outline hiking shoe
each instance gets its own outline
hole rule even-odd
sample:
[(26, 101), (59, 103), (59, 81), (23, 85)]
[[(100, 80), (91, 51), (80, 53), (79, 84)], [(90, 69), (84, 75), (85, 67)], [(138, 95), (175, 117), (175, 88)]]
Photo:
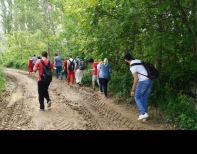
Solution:
[(144, 115), (141, 114), (138, 119), (138, 120), (145, 119), (149, 116), (148, 115), (146, 112)]
[(50, 100), (47, 105), (48, 109), (51, 105), (51, 100)]

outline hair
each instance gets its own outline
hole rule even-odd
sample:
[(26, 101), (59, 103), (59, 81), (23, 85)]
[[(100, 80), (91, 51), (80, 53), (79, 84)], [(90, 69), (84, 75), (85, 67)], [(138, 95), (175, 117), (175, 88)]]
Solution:
[(108, 59), (106, 58), (105, 57), (104, 62), (107, 66), (108, 64)]
[(93, 58), (89, 59), (89, 61), (87, 62), (92, 63), (95, 61), (92, 59)]
[(75, 57), (78, 58), (80, 58), (80, 56)]
[(37, 56), (35, 54), (32, 56)]
[(69, 58), (70, 57), (65, 57), (65, 60), (68, 60)]
[(132, 54), (125, 54), (124, 59), (129, 60), (136, 60), (130, 55)]
[(68, 56), (71, 58), (72, 58), (72, 55)]
[(47, 52), (46, 51), (42, 51), (41, 55), (44, 57), (47, 57)]
[(55, 54), (55, 56), (58, 56), (58, 54)]
[(36, 58), (41, 59), (41, 57), (39, 56)]

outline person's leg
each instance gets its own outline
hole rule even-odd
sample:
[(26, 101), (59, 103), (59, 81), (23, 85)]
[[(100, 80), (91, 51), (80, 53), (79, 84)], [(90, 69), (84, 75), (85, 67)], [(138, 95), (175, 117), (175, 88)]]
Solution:
[(47, 101), (47, 104), (50, 100), (48, 90), (48, 88), (50, 84), (50, 82), (46, 83), (44, 83), (44, 89), (45, 87), (44, 92), (44, 97)]
[(64, 70), (65, 79), (67, 80), (67, 78), (68, 74), (66, 70)]
[(80, 85), (82, 80), (83, 74), (83, 70), (79, 70), (79, 74), (78, 79), (79, 79), (79, 83)]
[(59, 69), (60, 78), (62, 79), (62, 66), (60, 66)]
[(95, 90), (95, 82), (96, 78), (95, 75), (92, 75), (92, 89)]
[(71, 83), (74, 84), (74, 71), (71, 71)]
[(75, 73), (76, 84), (77, 83), (78, 85), (80, 81), (79, 80), (80, 70), (78, 68)]
[(57, 80), (58, 78), (58, 68), (57, 66), (55, 71), (56, 77)]
[(68, 70), (68, 74), (67, 79), (68, 85), (70, 82), (71, 72), (72, 71)]
[(107, 98), (107, 84), (109, 80), (107, 79), (102, 79), (102, 85), (104, 92), (105, 98)]
[(38, 91), (39, 99), (38, 97), (40, 105), (40, 109), (44, 109), (44, 94), (45, 86), (44, 86), (42, 81), (38, 81)]
[(138, 107), (140, 114), (143, 115), (146, 113), (146, 109), (143, 102), (142, 103), (143, 99), (142, 101), (143, 96), (146, 91), (146, 90), (150, 83), (145, 80), (146, 81), (139, 81), (137, 84), (135, 92), (135, 97), (134, 95), (136, 103)]
[(103, 81), (102, 83), (103, 78), (99, 78), (99, 83), (100, 87), (99, 85), (100, 93), (104, 92), (103, 91), (103, 85), (102, 87)]
[(146, 90), (142, 96), (141, 100), (143, 105), (145, 109), (146, 114), (147, 113), (148, 107), (148, 100), (151, 90), (153, 81), (150, 79), (146, 80), (145, 81), (147, 85), (147, 86)]

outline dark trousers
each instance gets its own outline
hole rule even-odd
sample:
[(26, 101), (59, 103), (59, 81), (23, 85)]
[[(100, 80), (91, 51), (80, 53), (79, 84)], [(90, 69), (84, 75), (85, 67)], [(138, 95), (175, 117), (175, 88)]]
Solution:
[(50, 84), (50, 82), (44, 83), (46, 82), (38, 81), (38, 93), (39, 97), (40, 109), (44, 109), (44, 97), (47, 101), (47, 104), (49, 102), (50, 98), (49, 97), (48, 88)]
[(103, 88), (104, 94), (107, 98), (107, 87), (109, 80), (110, 79), (100, 78), (99, 79), (100, 84), (101, 82), (100, 87), (100, 89), (101, 93)]

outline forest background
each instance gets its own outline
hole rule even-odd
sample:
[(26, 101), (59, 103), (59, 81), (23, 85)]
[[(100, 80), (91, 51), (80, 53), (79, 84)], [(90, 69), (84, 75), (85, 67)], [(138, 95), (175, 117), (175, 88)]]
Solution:
[[(109, 83), (109, 91), (114, 94), (116, 104), (122, 102), (131, 104), (135, 103), (130, 94), (133, 78), (128, 65), (125, 64), (123, 57), (126, 53), (131, 53), (134, 58), (150, 62), (156, 66), (160, 74), (158, 78), (154, 80), (152, 91), (149, 100), (149, 105), (164, 111), (165, 115), (165, 122), (171, 122), (177, 125), (183, 130), (197, 130), (196, 96), (197, 60), (197, 2), (193, 0), (99, 0), (4, 0), (0, 0), (0, 20), (1, 24), (0, 45), (0, 62), (1, 66), (0, 73), (0, 91), (3, 91), (5, 87), (5, 78), (4, 67), (11, 67), (27, 71), (28, 59), (34, 55), (40, 55), (41, 51), (46, 50), (49, 54), (49, 59), (53, 61), (55, 52), (63, 58), (70, 55), (74, 57), (79, 56), (84, 58), (88, 67), (88, 61), (91, 57), (95, 60), (107, 58), (113, 70), (111, 74), (112, 79)], [(83, 83), (87, 85), (91, 85), (91, 77), (88, 71), (84, 71)]]

